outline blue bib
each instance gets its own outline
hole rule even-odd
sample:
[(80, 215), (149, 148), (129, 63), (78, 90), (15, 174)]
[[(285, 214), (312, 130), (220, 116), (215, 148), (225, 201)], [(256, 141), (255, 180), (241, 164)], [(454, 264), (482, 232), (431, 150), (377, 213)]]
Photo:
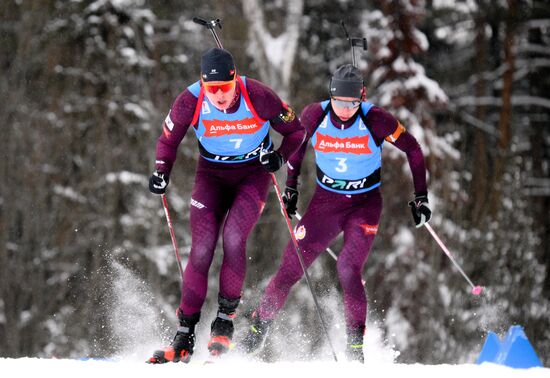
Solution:
[[(378, 147), (368, 127), (364, 124), (362, 117), (358, 116), (353, 124), (345, 129), (341, 129), (332, 123), (329, 110), (311, 138), (311, 142), (315, 151), (317, 170), (317, 181), (320, 186), (328, 190), (344, 194), (354, 194), (363, 193), (380, 186), (380, 173), (382, 144)], [(361, 110), (365, 116), (374, 104), (362, 102)], [(324, 110), (329, 104), (328, 100), (320, 103)]]
[[(269, 122), (260, 123), (254, 116), (243, 96), (242, 92), (246, 90), (246, 78), (241, 76), (244, 86), (241, 91), (238, 111), (229, 114), (219, 110), (211, 103), (205, 94), (202, 102), (198, 122), (194, 128), (202, 155), (207, 160), (226, 163), (238, 163), (254, 159), (259, 157), (260, 148), (268, 149), (272, 146), (269, 136)], [(201, 90), (200, 80), (188, 87), (187, 89), (198, 98)]]

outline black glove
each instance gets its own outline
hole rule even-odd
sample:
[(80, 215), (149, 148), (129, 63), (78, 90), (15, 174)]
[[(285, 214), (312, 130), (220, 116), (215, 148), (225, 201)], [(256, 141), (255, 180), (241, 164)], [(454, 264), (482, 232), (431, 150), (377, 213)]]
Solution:
[(292, 215), (295, 215), (297, 210), (298, 194), (298, 192), (296, 188), (290, 187), (287, 186), (284, 191), (284, 193), (282, 197), (288, 215), (290, 219), (292, 219)]
[(432, 213), (428, 203), (428, 199), (427, 194), (423, 195), (416, 195), (415, 199), (407, 204), (411, 207), (412, 214), (416, 227), (418, 228), (422, 226), (426, 223), (431, 219), (431, 215)]
[(159, 171), (155, 171), (151, 176), (149, 180), (149, 189), (152, 193), (157, 194), (164, 194), (167, 186), (169, 182), (169, 177), (168, 175), (164, 173)]
[(274, 172), (281, 168), (284, 163), (282, 155), (276, 151), (269, 151), (260, 155), (259, 161), (268, 172)]

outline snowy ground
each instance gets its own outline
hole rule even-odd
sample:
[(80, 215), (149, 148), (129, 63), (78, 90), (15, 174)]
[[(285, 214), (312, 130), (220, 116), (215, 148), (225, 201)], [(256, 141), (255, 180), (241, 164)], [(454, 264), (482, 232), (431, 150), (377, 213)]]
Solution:
[[(15, 376), (49, 378), (71, 378), (125, 376), (136, 378), (157, 376), (168, 377), (174, 376), (207, 378), (214, 377), (262, 378), (279, 377), (287, 378), (326, 377), (334, 378), (347, 377), (452, 378), (489, 378), (536, 378), (541, 377), (550, 378), (550, 368), (516, 369), (491, 364), (423, 365), (419, 364), (409, 365), (394, 363), (398, 354), (393, 344), (389, 346), (377, 324), (368, 323), (365, 341), (365, 364), (344, 362), (345, 334), (335, 326), (331, 327), (331, 337), (340, 362), (335, 363), (327, 346), (320, 350), (314, 360), (309, 357), (298, 328), (300, 319), (286, 318), (286, 323), (295, 326), (294, 332), (273, 332), (272, 342), (278, 352), (278, 361), (289, 361), (272, 363), (259, 362), (235, 350), (215, 363), (204, 364), (207, 354), (206, 344), (209, 337), (209, 321), (200, 322), (197, 331), (197, 342), (193, 359), (189, 364), (148, 365), (144, 362), (152, 352), (170, 341), (173, 330), (171, 326), (165, 334), (152, 326), (162, 324), (159, 315), (161, 306), (156, 305), (146, 284), (138, 279), (126, 268), (116, 264), (113, 267), (113, 287), (109, 312), (109, 325), (116, 337), (117, 354), (110, 360), (91, 360), (40, 358), (0, 359), (0, 378)], [(460, 357), (455, 360), (470, 362), (476, 359), (480, 351), (472, 351), (471, 355)], [(335, 310), (331, 315), (335, 324), (343, 324), (342, 314)], [(56, 356), (54, 343), (45, 349), (44, 356)], [(324, 298), (325, 310), (340, 308), (336, 302), (329, 302)], [(60, 326), (51, 328), (52, 332), (57, 329), (60, 334), (54, 337), (60, 338), (64, 328)], [(215, 315), (215, 309), (210, 309), (205, 318), (210, 319)], [(294, 334), (302, 344), (287, 337)], [(56, 322), (62, 325), (62, 320)]]
[(98, 361), (85, 361), (54, 359), (23, 358), (21, 359), (0, 359), (0, 371), (2, 377), (14, 376), (47, 378), (52, 377), (59, 378), (68, 377), (72, 378), (126, 376), (134, 378), (149, 377), (154, 375), (168, 377), (172, 376), (211, 377), (237, 376), (241, 378), (276, 377), (375, 377), (392, 377), (451, 378), (455, 377), (464, 378), (487, 377), (510, 378), (527, 378), (550, 377), (550, 368), (514, 369), (493, 364), (473, 365), (429, 365), (379, 364), (373, 363), (362, 365), (357, 363), (311, 362), (280, 362), (271, 364), (234, 359), (230, 359), (206, 365), (198, 360), (187, 365), (181, 364), (149, 365), (138, 361), (124, 360), (116, 362)]

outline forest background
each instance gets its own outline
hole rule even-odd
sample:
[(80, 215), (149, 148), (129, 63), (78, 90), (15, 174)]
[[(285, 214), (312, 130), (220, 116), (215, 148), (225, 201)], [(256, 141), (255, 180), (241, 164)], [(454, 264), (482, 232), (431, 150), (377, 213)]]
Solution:
[[(148, 193), (148, 177), (154, 168), (155, 145), (170, 107), (179, 92), (198, 79), (200, 55), (215, 44), (210, 34), (191, 21), (193, 17), (221, 18), (224, 26), (218, 32), (225, 48), (234, 54), (239, 73), (263, 80), (299, 113), (306, 104), (326, 99), (329, 73), (351, 60), (349, 47), (339, 22), (344, 19), (351, 36), (367, 38), (369, 49), (356, 55), (366, 80), (368, 100), (391, 111), (420, 142), (426, 157), (434, 226), (473, 281), (487, 287), (487, 294), (477, 299), (425, 229), (415, 229), (406, 203), (414, 197), (406, 156), (390, 145), (384, 147), (383, 182), (384, 209), (379, 232), (364, 273), (369, 300), (369, 329), (380, 330), (383, 340), (399, 353), (398, 362), (450, 363), (473, 362), (489, 329), (503, 334), (511, 324), (521, 324), (547, 367), (550, 362), (550, 126), (550, 3), (542, 0), (374, 0), (370, 1), (320, 0), (164, 1), (143, 0), (3, 0), (0, 6), (0, 128), (0, 175), (0, 357), (36, 356), (49, 357), (110, 356), (152, 334), (168, 341), (175, 326), (174, 310), (179, 302), (179, 276), (159, 197)], [(249, 264), (240, 312), (241, 328), (276, 268), (288, 235), (272, 190), (267, 206), (248, 243)], [(308, 357), (327, 350), (307, 288), (302, 281), (292, 294), (278, 323), (285, 342)], [(189, 250), (188, 209), (198, 151), (195, 137), (189, 133), (180, 147), (168, 194), (184, 264)], [(334, 261), (326, 254), (311, 267), (310, 274), (333, 333), (343, 324)], [(299, 211), (304, 211), (315, 185), (311, 150), (302, 170)], [(202, 328), (207, 329), (216, 306), (217, 274), (222, 253), (220, 247), (210, 274), (210, 288)], [(282, 349), (271, 345), (271, 359), (284, 358)], [(338, 252), (340, 238), (331, 246)]]

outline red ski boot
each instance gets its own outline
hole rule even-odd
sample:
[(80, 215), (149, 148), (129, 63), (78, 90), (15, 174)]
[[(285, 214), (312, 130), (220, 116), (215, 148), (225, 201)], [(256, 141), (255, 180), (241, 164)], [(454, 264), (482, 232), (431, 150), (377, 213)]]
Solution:
[(188, 363), (192, 355), (195, 341), (195, 326), (198, 322), (200, 318), (200, 312), (191, 316), (184, 316), (178, 308), (177, 313), (180, 325), (174, 338), (170, 345), (164, 349), (155, 351), (152, 356), (146, 363), (159, 364), (170, 362), (181, 362)]
[(211, 338), (208, 344), (208, 348), (212, 356), (218, 356), (227, 352), (230, 348), (234, 330), (233, 320), (236, 316), (236, 309), (240, 301), (240, 298), (233, 299), (231, 300), (218, 296), (219, 309), (216, 317), (211, 326)]

